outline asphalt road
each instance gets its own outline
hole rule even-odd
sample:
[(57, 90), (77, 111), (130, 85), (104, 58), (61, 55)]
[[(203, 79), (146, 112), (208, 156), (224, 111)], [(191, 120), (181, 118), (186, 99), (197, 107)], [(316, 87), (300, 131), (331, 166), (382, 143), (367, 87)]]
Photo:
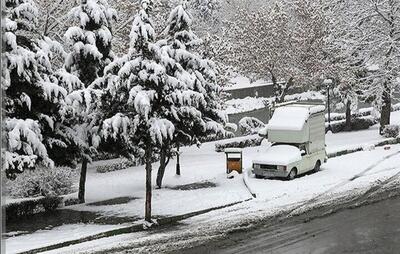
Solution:
[(306, 222), (299, 220), (295, 220), (285, 225), (279, 225), (272, 227), (262, 228), (249, 232), (242, 232), (232, 236), (232, 239), (228, 240), (223, 243), (218, 243), (197, 247), (184, 251), (184, 253), (221, 253), (226, 254), (230, 253), (241, 254), (261, 253), (266, 254), (272, 253), (277, 254), (283, 253), (288, 254), (313, 254), (326, 253), (330, 254), (345, 253), (388, 253), (392, 254), (400, 253), (400, 196), (394, 199), (390, 199), (358, 208), (344, 210), (328, 216), (319, 218)]

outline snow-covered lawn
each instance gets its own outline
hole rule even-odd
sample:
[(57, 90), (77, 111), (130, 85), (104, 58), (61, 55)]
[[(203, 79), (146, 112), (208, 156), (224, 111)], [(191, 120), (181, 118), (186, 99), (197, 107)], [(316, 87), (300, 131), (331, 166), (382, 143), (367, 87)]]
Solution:
[[(322, 171), (318, 173), (304, 176), (291, 181), (249, 179), (252, 189), (257, 192), (257, 199), (235, 206), (234, 212), (225, 213), (231, 209), (224, 209), (224, 214), (219, 216), (220, 223), (224, 220), (234, 220), (244, 215), (261, 216), (265, 215), (265, 211), (281, 211), (285, 206), (308, 200), (329, 190), (331, 194), (357, 188), (362, 189), (372, 184), (376, 181), (384, 179), (400, 171), (400, 154), (395, 155), (379, 164), (353, 181), (348, 180), (364, 171), (368, 167), (399, 151), (400, 145), (394, 145), (389, 151), (381, 148), (370, 151), (364, 151), (331, 159), (322, 166)], [(156, 217), (160, 216), (177, 215), (245, 200), (251, 197), (250, 193), (243, 183), (242, 176), (227, 180), (225, 170), (225, 153), (215, 153), (215, 142), (204, 143), (199, 149), (195, 146), (183, 148), (181, 158), (181, 177), (175, 176), (175, 160), (171, 160), (166, 170), (164, 181), (165, 188), (153, 191), (153, 213)], [(144, 209), (144, 185), (145, 171), (143, 166), (129, 168), (124, 170), (106, 173), (97, 173), (93, 164), (88, 171), (86, 199), (88, 203), (106, 200), (119, 197), (133, 197), (138, 198), (124, 204), (92, 206), (88, 205), (78, 205), (67, 207), (67, 209), (98, 212), (105, 216), (136, 217), (143, 217)], [(45, 246), (60, 241), (78, 238), (88, 234), (92, 234), (119, 226), (97, 225), (91, 225), (85, 226), (77, 224), (58, 227), (52, 229), (39, 231), (29, 235), (24, 235), (8, 238), (5, 243), (9, 254), (19, 250), (26, 250), (41, 246)], [(375, 142), (384, 139), (378, 135), (377, 125), (368, 130), (346, 133), (331, 134), (327, 135), (327, 148), (328, 152)], [(259, 157), (265, 150), (266, 146), (247, 148), (243, 150), (243, 165), (246, 169), (251, 166), (253, 158)], [(207, 184), (211, 183), (216, 184), (193, 190), (179, 190), (174, 187), (198, 182)], [(199, 223), (209, 215), (205, 215), (187, 220), (187, 223)], [(393, 123), (400, 123), (400, 112), (393, 112)], [(153, 163), (153, 181), (155, 181), (158, 163)], [(81, 234), (75, 234), (79, 225), (84, 229)], [(104, 161), (95, 164), (108, 163)], [(25, 242), (22, 246), (19, 242)], [(201, 223), (212, 223), (207, 221)]]
[[(127, 246), (135, 246), (142, 250), (165, 250), (166, 246), (160, 245), (184, 246), (192, 242), (210, 239), (216, 235), (236, 227), (242, 222), (255, 220), (297, 207), (304, 209), (301, 204), (307, 204), (310, 200), (321, 201), (333, 200), (337, 197), (365, 192), (368, 188), (400, 172), (400, 145), (393, 145), (389, 151), (381, 147), (371, 151), (363, 151), (331, 159), (322, 167), (322, 171), (317, 173), (300, 177), (292, 181), (270, 180), (257, 179), (250, 177), (250, 183), (257, 192), (257, 198), (247, 202), (231, 207), (190, 218), (182, 221), (183, 225), (168, 232), (145, 232), (122, 235), (80, 244), (60, 249), (49, 253), (77, 253), (81, 251), (90, 251)], [(192, 205), (185, 200), (175, 201), (186, 206)], [(178, 239), (186, 237), (186, 241), (176, 241)], [(251, 148), (252, 152), (256, 153), (258, 148)], [(221, 196), (228, 195), (218, 190)], [(138, 245), (145, 246), (144, 249), (138, 247)]]

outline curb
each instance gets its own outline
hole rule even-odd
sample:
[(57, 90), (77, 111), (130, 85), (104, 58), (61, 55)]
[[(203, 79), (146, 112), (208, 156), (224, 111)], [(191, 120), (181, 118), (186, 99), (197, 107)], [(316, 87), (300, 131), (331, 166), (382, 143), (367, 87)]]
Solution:
[[(138, 224), (132, 226), (111, 230), (78, 239), (63, 242), (22, 252), (19, 252), (19, 254), (30, 254), (43, 252), (57, 249), (73, 245), (91, 241), (113, 236), (144, 231), (145, 231), (142, 224)], [(159, 219), (157, 220), (159, 226), (163, 226), (173, 224), (186, 219), (213, 211), (223, 209), (229, 207), (252, 200), (252, 198), (232, 203), (225, 205), (206, 209), (185, 214)]]
[(387, 145), (391, 145), (398, 144), (400, 143), (400, 137), (398, 138), (394, 138), (388, 139), (381, 141), (373, 143), (366, 143), (361, 145), (361, 146), (354, 148), (341, 150), (331, 153), (327, 154), (327, 157), (330, 158), (338, 157), (344, 155), (361, 151), (364, 151), (363, 146), (368, 145), (374, 145), (375, 147), (379, 147)]
[(254, 198), (256, 198), (256, 194), (252, 189), (250, 184), (248, 180), (249, 175), (251, 171), (251, 169), (249, 168), (247, 168), (243, 170), (243, 180), (246, 187), (250, 193), (253, 197)]

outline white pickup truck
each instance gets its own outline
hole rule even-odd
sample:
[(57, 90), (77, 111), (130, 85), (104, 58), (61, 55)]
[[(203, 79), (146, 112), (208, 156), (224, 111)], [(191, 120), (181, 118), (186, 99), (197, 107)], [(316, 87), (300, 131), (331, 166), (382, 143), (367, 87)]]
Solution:
[(257, 178), (265, 178), (280, 177), (290, 179), (294, 179), (297, 175), (302, 174), (312, 170), (318, 171), (323, 163), (327, 160), (325, 145), (325, 119), (324, 115), (325, 107), (322, 105), (298, 103), (293, 103), (288, 105), (277, 107), (270, 121), (267, 126), (268, 141), (273, 144), (268, 150), (253, 161), (253, 172)]

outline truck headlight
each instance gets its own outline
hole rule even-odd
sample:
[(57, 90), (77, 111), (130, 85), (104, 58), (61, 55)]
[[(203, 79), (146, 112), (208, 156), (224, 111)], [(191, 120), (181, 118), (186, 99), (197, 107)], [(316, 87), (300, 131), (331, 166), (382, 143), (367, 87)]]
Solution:
[(287, 170), (287, 166), (283, 166), (279, 165), (277, 166), (277, 170), (287, 171), (285, 170)]

